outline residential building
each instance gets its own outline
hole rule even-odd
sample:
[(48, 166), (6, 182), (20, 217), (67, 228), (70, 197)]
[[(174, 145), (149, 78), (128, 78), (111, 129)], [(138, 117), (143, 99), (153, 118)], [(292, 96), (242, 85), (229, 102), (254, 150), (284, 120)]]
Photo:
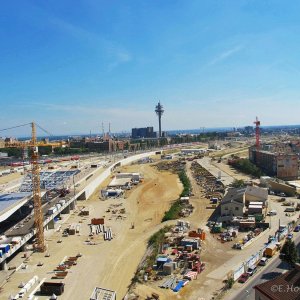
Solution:
[(257, 285), (253, 287), (255, 290), (255, 300), (296, 300), (300, 299), (300, 265), (296, 264), (295, 268), (284, 273), (271, 280), (265, 282)]

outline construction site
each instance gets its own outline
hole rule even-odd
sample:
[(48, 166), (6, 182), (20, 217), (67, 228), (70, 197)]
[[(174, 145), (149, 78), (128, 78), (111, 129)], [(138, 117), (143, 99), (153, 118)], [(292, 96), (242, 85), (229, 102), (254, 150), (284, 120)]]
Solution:
[[(68, 156), (41, 164), (38, 154), (32, 151), (31, 170), (23, 170), (7, 180), (5, 175), (0, 180), (2, 194), (1, 198), (0, 277), (0, 294), (2, 299), (91, 299), (95, 300), (110, 299), (197, 299), (201, 296), (210, 299), (223, 292), (224, 282), (229, 278), (238, 279), (244, 268), (257, 263), (264, 253), (263, 241), (270, 216), (264, 216), (264, 227), (242, 228), (242, 223), (249, 225), (249, 221), (260, 222), (245, 215), (244, 207), (255, 214), (266, 214), (270, 209), (264, 192), (253, 193), (256, 187), (250, 187), (234, 193), (234, 197), (242, 195), (241, 217), (227, 214), (226, 208), (229, 188), (235, 179), (251, 178), (233, 171), (223, 163), (225, 157), (245, 150), (248, 142), (243, 141), (234, 147), (223, 146), (221, 150), (208, 151), (205, 144), (190, 145), (186, 149), (183, 144), (176, 148), (137, 153), (116, 154), (113, 159), (97, 154), (86, 156)], [(272, 201), (272, 208), (276, 207), (282, 222), (288, 224), (295, 214), (285, 216), (279, 203)], [(35, 129), (32, 123), (32, 142), (28, 145), (35, 149)], [(182, 178), (182, 173), (190, 181), (188, 189)], [(224, 153), (216, 162), (215, 156)], [(88, 278), (82, 285), (82, 278)], [(233, 222), (226, 223), (227, 218)], [(244, 262), (241, 269), (240, 261)], [(20, 166), (14, 166), (18, 171)]]

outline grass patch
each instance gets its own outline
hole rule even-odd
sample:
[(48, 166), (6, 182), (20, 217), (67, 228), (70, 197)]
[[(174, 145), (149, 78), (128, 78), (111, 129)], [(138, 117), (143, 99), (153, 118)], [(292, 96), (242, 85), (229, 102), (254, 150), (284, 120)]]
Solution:
[(171, 206), (169, 210), (165, 212), (165, 214), (162, 220), (162, 222), (170, 220), (173, 220), (179, 218), (181, 209), (185, 207), (180, 203), (180, 200), (176, 200)]
[(253, 176), (259, 178), (264, 175), (263, 173), (255, 164), (251, 163), (249, 159), (237, 158), (236, 159), (232, 159), (229, 163), (232, 167), (246, 174), (252, 175)]
[[(170, 220), (178, 219), (180, 217), (180, 213), (184, 206), (180, 201), (181, 200), (178, 200), (174, 201), (168, 211), (166, 211), (164, 216), (162, 220), (162, 222)], [(180, 197), (185, 197), (190, 195), (191, 188), (191, 184), (189, 179), (184, 170), (178, 172), (178, 175), (180, 180), (183, 185), (183, 189), (180, 195)]]
[(164, 243), (165, 239), (165, 233), (166, 233), (170, 230), (171, 226), (165, 226), (165, 227), (161, 229), (150, 237), (148, 241), (148, 247), (152, 248), (151, 249), (151, 254), (147, 257), (146, 264), (148, 267), (151, 266), (151, 268), (154, 263), (155, 265), (157, 255), (159, 254), (161, 248)]
[(188, 176), (187, 176), (185, 171), (180, 171), (178, 174), (180, 180), (183, 185), (183, 190), (180, 196), (181, 197), (189, 196), (191, 189), (191, 184), (189, 179)]

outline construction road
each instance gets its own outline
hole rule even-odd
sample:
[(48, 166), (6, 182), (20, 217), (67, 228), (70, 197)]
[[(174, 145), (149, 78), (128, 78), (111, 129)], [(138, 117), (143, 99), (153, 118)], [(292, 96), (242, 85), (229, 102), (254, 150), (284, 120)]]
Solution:
[(198, 159), (197, 161), (201, 166), (207, 170), (213, 175), (217, 178), (220, 178), (223, 184), (226, 186), (230, 185), (235, 179), (231, 176), (223, 171), (216, 167), (211, 164), (211, 158), (209, 157), (205, 157), (201, 159)]

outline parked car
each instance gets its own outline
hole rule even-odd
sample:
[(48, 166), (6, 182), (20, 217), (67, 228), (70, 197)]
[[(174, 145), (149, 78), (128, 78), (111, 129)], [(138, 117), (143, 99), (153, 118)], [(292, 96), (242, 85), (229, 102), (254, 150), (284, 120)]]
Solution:
[(243, 249), (243, 245), (239, 243), (234, 243), (232, 247), (233, 249), (237, 249), (242, 250)]
[(266, 257), (262, 257), (259, 263), (259, 265), (264, 266), (267, 264), (268, 260), (268, 258)]
[(277, 211), (276, 210), (273, 210), (269, 211), (267, 215), (270, 216), (272, 216), (277, 215)]
[(294, 232), (299, 232), (300, 230), (300, 225), (298, 225), (294, 228)]
[(250, 276), (248, 273), (244, 273), (239, 277), (238, 282), (243, 283), (245, 283), (248, 279)]
[(287, 236), (287, 239), (291, 240), (293, 238), (293, 234), (291, 233), (290, 232)]
[(249, 267), (247, 271), (247, 272), (249, 275), (250, 276), (251, 276), (256, 273), (257, 269), (257, 267), (255, 266), (251, 267)]

